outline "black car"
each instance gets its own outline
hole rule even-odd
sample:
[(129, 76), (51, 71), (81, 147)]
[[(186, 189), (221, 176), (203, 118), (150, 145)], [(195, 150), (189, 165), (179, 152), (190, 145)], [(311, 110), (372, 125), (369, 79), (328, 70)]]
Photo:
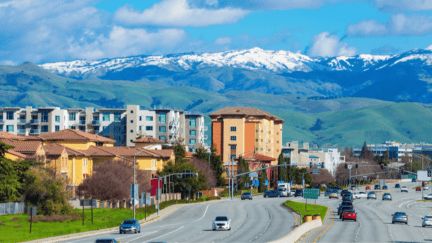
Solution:
[(114, 239), (98, 239), (94, 242), (97, 243), (116, 243), (118, 242)]
[(300, 196), (303, 197), (303, 190), (301, 189), (296, 189), (294, 197), (295, 196), (296, 197)]
[(274, 190), (269, 190), (271, 191), (265, 191), (264, 194), (264, 198), (271, 197), (278, 197), (279, 195), (278, 191)]
[(353, 207), (353, 203), (350, 201), (341, 201), (343, 202), (339, 205), (342, 206), (349, 206)]
[(343, 197), (345, 194), (346, 193), (350, 191), (344, 189), (344, 190), (341, 191), (340, 195)]
[(247, 199), (252, 200), (252, 194), (250, 192), (246, 192), (241, 195), (241, 200), (243, 200)]
[(387, 190), (388, 189), (387, 185), (385, 185), (381, 188), (384, 190)]
[(338, 211), (338, 215), (341, 215), (344, 209), (345, 210), (349, 209), (349, 210), (353, 209), (353, 207), (346, 205), (341, 205), (340, 207), (339, 205)]
[(342, 200), (345, 201), (353, 201), (353, 198), (351, 196), (347, 195), (346, 195), (342, 197)]
[(374, 188), (375, 190), (379, 190), (380, 188), (380, 186), (379, 185), (375, 185)]
[(395, 188), (400, 188), (400, 184), (395, 184)]

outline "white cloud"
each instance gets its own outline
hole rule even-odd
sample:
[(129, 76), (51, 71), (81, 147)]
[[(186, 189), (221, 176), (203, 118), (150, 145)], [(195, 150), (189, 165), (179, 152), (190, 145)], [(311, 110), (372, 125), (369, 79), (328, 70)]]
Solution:
[(215, 40), (215, 44), (219, 45), (223, 45), (231, 43), (232, 39), (229, 37), (219, 37)]
[(163, 0), (163, 1), (155, 4), (150, 8), (143, 11), (144, 12), (136, 11), (126, 6), (121, 8), (116, 11), (114, 16), (116, 21), (124, 24), (137, 25), (169, 26), (170, 27), (203, 27), (213, 25), (232, 24), (237, 22), (251, 12), (241, 9), (229, 8), (217, 9), (195, 8), (190, 6), (187, 0)]
[(428, 50), (431, 50), (432, 52), (432, 45), (431, 45), (426, 48), (424, 49)]
[(386, 23), (379, 23), (375, 20), (362, 21), (356, 24), (350, 25), (348, 28), (347, 34), (351, 36), (376, 36), (399, 35), (424, 35), (432, 33), (432, 16), (418, 15), (413, 15), (407, 16), (404, 14), (393, 14), (390, 18)]
[(374, 6), (380, 10), (380, 11), (387, 12), (393, 12), (414, 11), (431, 10), (432, 8), (432, 1), (430, 0), (374, 0)]
[(335, 35), (331, 35), (327, 32), (323, 32), (313, 37), (313, 43), (308, 52), (309, 56), (333, 57), (336, 56), (351, 56), (355, 55), (357, 51), (355, 47), (351, 47), (345, 42), (341, 42), (339, 37)]
[(237, 7), (244, 9), (257, 10), (269, 9), (276, 10), (299, 9), (301, 8), (306, 9), (316, 9), (322, 7), (323, 5), (341, 2), (347, 1), (345, 0), (224, 0), (219, 2), (219, 6), (226, 7), (224, 6)]

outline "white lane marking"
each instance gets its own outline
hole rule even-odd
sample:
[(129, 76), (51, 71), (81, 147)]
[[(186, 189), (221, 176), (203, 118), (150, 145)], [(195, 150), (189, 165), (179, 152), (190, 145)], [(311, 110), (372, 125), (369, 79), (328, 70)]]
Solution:
[(160, 238), (173, 233), (185, 227), (186, 226), (183, 226), (179, 228), (178, 229), (163, 235), (149, 240), (147, 240), (147, 242), (151, 242), (152, 241)]
[(403, 204), (411, 202), (411, 200), (400, 204), (399, 207), (400, 209)]
[(196, 222), (202, 220), (205, 216), (209, 206), (211, 205), (207, 205), (206, 209), (203, 215), (200, 219), (193, 221), (191, 222)]
[[(143, 235), (140, 235), (139, 237), (132, 239), (129, 240), (125, 243), (131, 242), (129, 241), (133, 241), (140, 238), (144, 237), (153, 233), (154, 233), (158, 232), (156, 231), (152, 232), (149, 232)], [(131, 236), (127, 236), (123, 237), (115, 237), (120, 239), (124, 238), (129, 237)]]

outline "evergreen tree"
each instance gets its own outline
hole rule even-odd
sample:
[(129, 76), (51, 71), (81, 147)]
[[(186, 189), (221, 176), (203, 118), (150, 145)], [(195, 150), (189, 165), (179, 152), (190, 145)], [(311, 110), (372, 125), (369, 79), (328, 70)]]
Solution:
[[(238, 174), (249, 172), (249, 164), (240, 156), (238, 160), (237, 173)], [(247, 174), (239, 177), (237, 177), (238, 188), (241, 190), (243, 190), (248, 189), (245, 187), (245, 183), (249, 183), (249, 175)]]
[(184, 162), (185, 154), (185, 149), (183, 145), (179, 144), (178, 144), (174, 146), (175, 160), (176, 165), (178, 163), (182, 163)]
[(216, 154), (217, 150), (216, 149), (212, 147), (211, 149), (211, 153), (210, 162), (215, 173), (216, 178), (218, 187), (224, 187), (225, 185), (225, 178), (222, 176), (225, 171), (223, 167), (221, 156)]
[(286, 175), (287, 181), (285, 182), (292, 182), (290, 181), (294, 180), (295, 172), (297, 168), (289, 165), (291, 165), (291, 159), (287, 158), (289, 159), (286, 159), (288, 165), (287, 167), (287, 171)]
[(194, 156), (194, 157), (202, 159), (207, 161), (208, 163), (209, 161), (209, 154), (206, 149), (202, 148), (199, 148), (195, 151)]
[[(279, 180), (283, 180), (286, 184), (288, 181), (288, 165), (287, 168), (286, 170), (283, 166), (279, 166), (278, 169), (278, 178)], [(282, 164), (286, 163), (288, 164), (288, 160), (284, 158), (283, 153), (281, 153), (278, 158), (278, 165), (284, 165)]]
[(265, 192), (267, 187), (265, 184), (266, 179), (267, 181), (267, 176), (266, 169), (265, 169), (260, 172), (259, 185), (258, 192)]
[(367, 141), (365, 141), (362, 148), (360, 155), (360, 158), (365, 159), (367, 158), (369, 154), (368, 153), (368, 148), (366, 142)]

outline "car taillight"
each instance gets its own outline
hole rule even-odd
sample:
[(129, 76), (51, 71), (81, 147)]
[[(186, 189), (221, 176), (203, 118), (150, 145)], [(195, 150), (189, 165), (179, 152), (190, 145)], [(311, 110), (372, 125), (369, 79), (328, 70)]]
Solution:
[(349, 205), (352, 207), (353, 207), (353, 205)]
[(408, 218), (404, 216), (403, 218)]

